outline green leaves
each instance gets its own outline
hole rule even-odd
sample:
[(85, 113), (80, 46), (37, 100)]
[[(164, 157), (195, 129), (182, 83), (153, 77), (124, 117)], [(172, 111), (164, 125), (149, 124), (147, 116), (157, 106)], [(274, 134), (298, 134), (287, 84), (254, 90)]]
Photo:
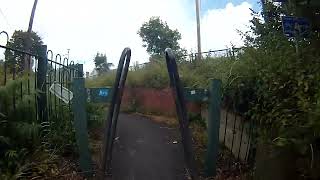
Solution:
[(167, 23), (162, 21), (159, 17), (151, 17), (148, 22), (145, 22), (140, 28), (138, 32), (138, 35), (142, 38), (143, 44), (144, 42), (143, 47), (147, 47), (147, 52), (151, 55), (159, 55), (163, 54), (166, 48), (170, 48), (175, 51), (180, 51), (180, 47), (178, 42), (181, 38), (181, 34), (176, 30), (171, 30)]
[(99, 75), (103, 74), (101, 73), (106, 73), (110, 71), (110, 68), (114, 65), (111, 63), (109, 63), (108, 64), (107, 59), (106, 55), (101, 53), (97, 53), (94, 59), (95, 67), (95, 68)]
[[(34, 85), (29, 84), (30, 90), (28, 90), (28, 82), (32, 84), (32, 75), (27, 81), (24, 77), (15, 80), (11, 80), (4, 86), (0, 86), (0, 158), (0, 166), (1, 172), (0, 179), (16, 179), (19, 177), (23, 177), (26, 175), (31, 178), (24, 178), (26, 179), (30, 179), (34, 176), (43, 175), (43, 170), (50, 170), (42, 167), (47, 165), (47, 157), (36, 162), (35, 159), (38, 159), (40, 154), (46, 152), (59, 151), (59, 152), (67, 150), (67, 146), (72, 147), (76, 147), (73, 143), (75, 142), (74, 133), (69, 109), (66, 107), (59, 107), (60, 113), (58, 117), (53, 117), (54, 115), (50, 113), (49, 121), (40, 123), (37, 119), (35, 98), (37, 93), (35, 89), (33, 89)], [(31, 174), (32, 171), (38, 172), (34, 174)], [(30, 157), (32, 153), (35, 157)], [(12, 101), (14, 97), (16, 101)]]
[[(7, 45), (9, 47), (16, 49), (22, 50), (26, 50), (26, 42), (29, 38), (31, 41), (32, 47), (31, 45), (30, 51), (32, 54), (39, 55), (40, 53), (40, 48), (43, 43), (41, 38), (37, 33), (33, 32), (32, 31), (31, 35), (27, 32), (20, 30), (16, 30), (13, 34)], [(16, 72), (21, 72), (26, 68), (24, 64), (25, 59), (23, 54), (21, 53), (8, 50), (6, 50), (5, 53), (5, 58), (9, 71), (11, 72), (15, 69)]]

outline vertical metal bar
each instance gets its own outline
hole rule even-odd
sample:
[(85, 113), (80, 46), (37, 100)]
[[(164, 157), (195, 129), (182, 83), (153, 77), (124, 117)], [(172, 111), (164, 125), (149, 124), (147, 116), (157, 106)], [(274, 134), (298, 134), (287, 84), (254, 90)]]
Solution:
[[(61, 62), (61, 55), (59, 54), (57, 54), (55, 58), (55, 62), (54, 65), (55, 63), (54, 74), (54, 83), (57, 83), (57, 66), (58, 58), (59, 58)], [(54, 96), (54, 106), (55, 120), (58, 118), (57, 101), (57, 98), (58, 97)]]
[(181, 85), (178, 71), (175, 57), (174, 56), (171, 49), (167, 48), (165, 51), (167, 68), (170, 80), (170, 85), (172, 90), (175, 97), (175, 101), (178, 118), (179, 122), (182, 141), (184, 152), (185, 161), (186, 163), (192, 179), (199, 179), (195, 161), (194, 153), (192, 145), (192, 137), (189, 128), (189, 122), (187, 117), (187, 113), (186, 104), (185, 102), (183, 90)]
[[(50, 66), (49, 66), (50, 68), (48, 74), (48, 79), (49, 77), (48, 82), (49, 80), (48, 84), (48, 88), (49, 86), (50, 87), (52, 83), (52, 77), (51, 77), (52, 75), (53, 67), (52, 63), (53, 59), (53, 52), (50, 50), (47, 51), (47, 57), (49, 61), (50, 59)], [(49, 115), (50, 119), (48, 120), (51, 120), (52, 112), (52, 96), (50, 92), (49, 93), (49, 88), (48, 89), (48, 97)], [(50, 56), (51, 58), (49, 59), (48, 57), (50, 52), (51, 55)]]
[[(27, 79), (28, 77), (27, 84), (27, 92), (29, 96), (31, 92), (30, 89), (30, 72), (32, 67), (31, 66), (31, 60), (30, 62), (31, 58), (29, 58), (28, 61), (28, 67), (29, 65), (28, 69), (30, 69), (27, 73)], [(29, 103), (30, 105), (30, 102)]]
[[(31, 92), (30, 87), (30, 71), (32, 70), (31, 67), (31, 61), (30, 63), (31, 58), (32, 57), (28, 58), (29, 62), (28, 60), (29, 71), (27, 71), (27, 93), (30, 97)], [(28, 107), (29, 111), (32, 111), (31, 105), (31, 101), (29, 99), (28, 102)]]
[[(66, 84), (68, 89), (72, 88), (71, 87), (71, 70), (69, 64), (69, 56), (67, 59), (67, 71), (68, 75), (67, 73), (67, 78), (66, 83), (68, 84)], [(70, 96), (70, 92), (68, 92), (68, 99), (69, 101), (68, 106), (68, 110), (70, 114), (71, 112), (71, 107)]]
[[(16, 86), (14, 86), (14, 89), (12, 93), (13, 93), (13, 100), (12, 98), (13, 106), (13, 111), (15, 115), (16, 107)], [(13, 80), (15, 80), (16, 72), (16, 60), (14, 57), (13, 66), (13, 78), (12, 76)]]
[[(62, 86), (61, 81), (62, 83), (61, 76), (61, 71), (62, 67), (61, 69), (62, 65), (61, 67), (62, 60), (60, 57), (59, 66), (59, 70), (58, 71), (59, 75), (58, 76), (59, 82), (58, 82), (61, 86), (60, 91), (61, 89), (61, 95), (62, 93)], [(62, 118), (63, 118), (62, 111), (62, 101), (59, 97), (58, 101), (59, 103), (59, 117)]]
[(34, 96), (35, 104), (34, 102), (35, 107), (36, 121), (38, 121), (38, 108), (37, 93), (38, 93), (37, 90), (37, 84), (38, 72), (38, 68), (39, 58), (40, 57), (36, 58), (35, 65), (35, 70), (34, 85), (34, 92), (35, 90)]
[[(6, 61), (6, 57), (4, 60), (4, 85), (6, 85), (7, 78), (7, 74)], [(6, 46), (10, 45), (9, 44), (9, 36), (7, 32), (6, 31), (2, 31), (1, 30), (0, 35), (3, 34), (6, 36)]]
[(108, 153), (109, 151), (109, 159), (107, 159), (107, 168), (110, 168), (108, 169), (109, 171), (111, 167), (112, 155), (113, 143), (114, 141), (113, 140), (116, 134), (117, 122), (120, 109), (121, 102), (123, 94), (128, 71), (131, 57), (131, 51), (132, 50), (128, 49), (123, 50), (125, 51), (121, 57), (120, 63), (124, 64), (124, 68), (122, 64), (121, 71), (122, 69), (121, 74), (117, 91), (118, 91), (116, 98), (114, 114), (112, 121), (111, 135), (109, 148)]
[(6, 85), (7, 77), (7, 64), (6, 66), (7, 62), (5, 60), (4, 62), (4, 85)]
[(46, 54), (47, 50), (47, 46), (46, 45), (42, 45), (41, 48), (40, 55), (38, 63), (38, 68), (37, 85), (37, 89), (39, 93), (39, 95), (37, 99), (38, 100), (38, 104), (39, 118), (41, 122), (47, 122), (48, 118), (47, 109), (47, 103), (46, 98), (47, 100), (46, 89), (46, 83), (47, 65), (47, 59), (48, 61)]
[[(103, 178), (106, 174), (104, 173), (110, 173), (111, 167), (112, 154), (112, 150), (114, 135), (116, 133), (117, 117), (118, 119), (119, 107), (120, 107), (123, 90), (130, 61), (131, 57), (131, 52), (130, 48), (125, 48), (122, 53), (119, 62), (117, 70), (117, 72), (114, 85), (113, 84), (113, 89), (111, 93), (111, 101), (105, 126), (105, 130), (104, 135), (105, 133), (103, 148), (101, 164), (101, 178)], [(125, 63), (125, 67), (124, 69), (124, 65)]]
[(20, 85), (20, 98), (22, 101), (23, 95), (23, 82), (21, 80)]
[(208, 144), (206, 160), (206, 174), (208, 177), (217, 175), (216, 174), (216, 164), (218, 159), (219, 141), (220, 116), (221, 114), (220, 106), (221, 102), (221, 80), (220, 80), (215, 79), (210, 82), (209, 93), (209, 98), (208, 129)]
[[(61, 76), (60, 85), (61, 85), (60, 88), (60, 92), (62, 95), (64, 83), (64, 76), (65, 66), (64, 68), (65, 61), (65, 57), (63, 60), (62, 67), (61, 65), (62, 69), (60, 67), (60, 71), (63, 71), (61, 72)], [(61, 110), (61, 116), (63, 119), (64, 115), (64, 105), (62, 100), (59, 102), (61, 102), (60, 106)]]

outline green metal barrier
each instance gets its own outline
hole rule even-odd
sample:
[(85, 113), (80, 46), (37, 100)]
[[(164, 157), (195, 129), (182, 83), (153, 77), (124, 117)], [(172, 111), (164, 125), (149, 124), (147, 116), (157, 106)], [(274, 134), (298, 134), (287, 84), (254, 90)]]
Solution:
[(74, 78), (72, 88), (74, 96), (73, 100), (72, 107), (74, 114), (74, 123), (76, 139), (79, 151), (80, 167), (82, 171), (87, 172), (86, 174), (87, 176), (91, 175), (92, 169), (92, 161), (91, 156), (89, 152), (88, 133), (87, 126), (86, 100), (86, 94), (84, 85), (85, 83), (84, 78)]
[(205, 170), (206, 176), (210, 177), (216, 175), (216, 166), (218, 157), (219, 139), (220, 118), (221, 90), (221, 81), (215, 79), (211, 81), (209, 90), (203, 89), (199, 89), (185, 88), (184, 93), (186, 100), (192, 102), (208, 102), (208, 121), (207, 128), (208, 138), (207, 149), (207, 153), (205, 161)]

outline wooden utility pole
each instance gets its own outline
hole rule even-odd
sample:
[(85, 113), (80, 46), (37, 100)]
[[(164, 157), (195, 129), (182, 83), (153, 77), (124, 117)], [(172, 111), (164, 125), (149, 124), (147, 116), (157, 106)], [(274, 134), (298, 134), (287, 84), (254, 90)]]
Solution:
[[(27, 32), (26, 47), (25, 46), (26, 50), (25, 48), (26, 51), (30, 51), (32, 46), (31, 37), (33, 22), (35, 13), (38, 0), (35, 0), (33, 6), (30, 17), (29, 24)], [(31, 61), (31, 57), (29, 55), (25, 55), (24, 69), (25, 71), (29, 71), (30, 69), (31, 63), (30, 65)]]
[(198, 54), (197, 59), (200, 60), (201, 60), (201, 42), (200, 27), (200, 0), (195, 0), (196, 2), (196, 10), (197, 26), (197, 40)]
[(31, 33), (32, 31), (32, 29), (34, 17), (37, 4), (38, 0), (35, 0), (33, 6), (29, 22), (28, 31), (26, 32)]

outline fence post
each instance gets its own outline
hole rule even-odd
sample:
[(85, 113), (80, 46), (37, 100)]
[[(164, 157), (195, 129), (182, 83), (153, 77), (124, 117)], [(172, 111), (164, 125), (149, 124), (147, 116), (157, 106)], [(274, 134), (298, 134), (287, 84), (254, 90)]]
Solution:
[(211, 80), (209, 90), (209, 95), (208, 116), (208, 138), (206, 162), (206, 174), (208, 177), (211, 176), (215, 176), (216, 174), (216, 166), (218, 157), (219, 139), (220, 117), (221, 92), (221, 80), (213, 79), (215, 80)]
[(83, 77), (84, 73), (83, 75), (83, 64), (77, 64), (76, 67), (78, 73), (76, 77)]
[(38, 60), (38, 64), (36, 80), (37, 80), (36, 84), (37, 90), (39, 94), (37, 98), (38, 104), (38, 112), (39, 118), (41, 122), (45, 122), (48, 121), (47, 106), (46, 82), (47, 68), (48, 61), (46, 53), (47, 51), (47, 47), (46, 45), (42, 45), (40, 51), (39, 57)]
[[(76, 140), (78, 147), (80, 158), (80, 166), (81, 170), (87, 172), (86, 175), (89, 176), (92, 174), (92, 163), (91, 156), (89, 152), (88, 134), (87, 127), (87, 123), (86, 102), (87, 97), (86, 99), (85, 79), (82, 77), (75, 77), (73, 80), (72, 88), (73, 92), (73, 101), (72, 106), (74, 117), (74, 124), (75, 130)], [(82, 66), (77, 66), (81, 69)]]

